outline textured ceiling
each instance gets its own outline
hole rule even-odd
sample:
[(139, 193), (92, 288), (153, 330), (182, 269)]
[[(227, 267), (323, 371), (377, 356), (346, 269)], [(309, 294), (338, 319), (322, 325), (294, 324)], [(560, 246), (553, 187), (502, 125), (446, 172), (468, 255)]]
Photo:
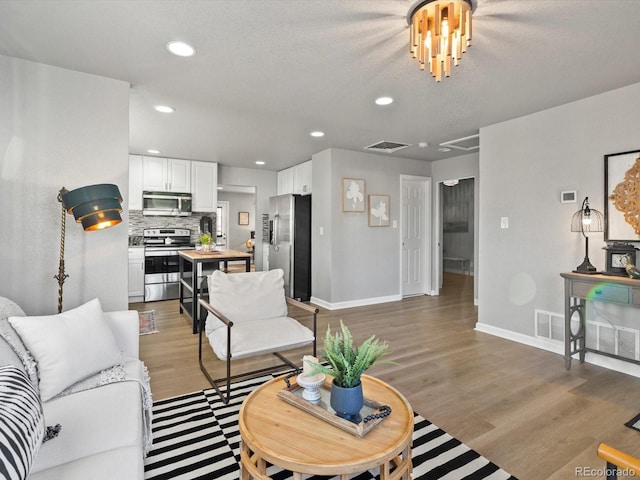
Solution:
[[(264, 168), (277, 170), (305, 161), (314, 153), (330, 147), (357, 150), (383, 140), (413, 145), (388, 156), (435, 160), (466, 152), (438, 153), (438, 143), (478, 133), (480, 127), (507, 120), (640, 81), (640, 50), (637, 39), (640, 0), (474, 0), (473, 43), (450, 77), (437, 84), (409, 54), (406, 15), (414, 0), (135, 0), (0, 0), (0, 54), (8, 55), (130, 82), (130, 152), (143, 154), (149, 147), (161, 150), (161, 156), (216, 161), (220, 164), (254, 168), (256, 159), (266, 161)], [(185, 40), (196, 47), (197, 55), (188, 59), (172, 56), (163, 48), (169, 40)], [(396, 101), (386, 108), (373, 105), (375, 97), (391, 95)], [(177, 108), (172, 115), (156, 113), (153, 104), (166, 104)], [(323, 130), (327, 136), (318, 139), (308, 136), (311, 130)], [(418, 142), (429, 142), (429, 148), (418, 148)]]

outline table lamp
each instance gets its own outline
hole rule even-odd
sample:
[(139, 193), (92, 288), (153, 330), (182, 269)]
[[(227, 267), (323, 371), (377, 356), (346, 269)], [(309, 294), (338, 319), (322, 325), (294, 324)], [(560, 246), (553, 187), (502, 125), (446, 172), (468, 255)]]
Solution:
[(121, 203), (123, 199), (117, 186), (112, 184), (96, 184), (69, 191), (63, 186), (60, 190), (56, 199), (62, 204), (61, 221), (61, 235), (60, 248), (59, 271), (54, 277), (58, 282), (58, 313), (62, 313), (63, 283), (69, 275), (65, 273), (64, 256), (66, 225), (66, 213), (73, 214), (77, 223), (81, 223), (84, 231), (93, 231), (108, 228), (122, 222), (121, 214), (122, 210)]
[(571, 232), (581, 232), (585, 239), (585, 256), (583, 262), (573, 271), (577, 273), (590, 274), (598, 273), (596, 269), (590, 262), (588, 256), (588, 237), (585, 233), (594, 232), (604, 232), (604, 218), (602, 213), (589, 207), (588, 197), (585, 197), (580, 210), (573, 215), (571, 223)]

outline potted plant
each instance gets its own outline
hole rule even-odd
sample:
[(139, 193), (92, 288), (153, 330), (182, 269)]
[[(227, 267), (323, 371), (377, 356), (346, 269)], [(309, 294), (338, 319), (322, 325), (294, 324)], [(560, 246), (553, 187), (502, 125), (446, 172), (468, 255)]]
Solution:
[(212, 238), (211, 234), (207, 231), (205, 231), (200, 234), (199, 239), (202, 246), (202, 251), (206, 252), (210, 250), (210, 247), (212, 242)]
[(331, 406), (339, 416), (350, 419), (358, 417), (359, 412), (363, 405), (363, 398), (361, 376), (364, 372), (376, 364), (383, 363), (394, 363), (389, 361), (380, 361), (388, 347), (388, 342), (381, 342), (374, 334), (365, 340), (359, 347), (354, 347), (353, 339), (350, 331), (340, 319), (340, 331), (333, 333), (328, 325), (324, 343), (324, 356), (329, 363), (329, 367), (319, 364), (314, 364), (314, 373), (324, 373), (334, 377), (331, 388), (330, 402)]

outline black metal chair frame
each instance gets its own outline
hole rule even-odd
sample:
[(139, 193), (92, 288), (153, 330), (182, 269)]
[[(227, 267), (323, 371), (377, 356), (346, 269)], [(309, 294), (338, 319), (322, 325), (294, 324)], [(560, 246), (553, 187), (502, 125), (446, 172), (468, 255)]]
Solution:
[[(230, 397), (230, 386), (232, 380), (247, 379), (254, 378), (267, 373), (271, 373), (280, 370), (284, 367), (295, 369), (301, 368), (292, 362), (279, 352), (272, 352), (275, 356), (279, 358), (283, 363), (272, 366), (250, 371), (243, 373), (231, 375), (231, 363), (232, 359), (231, 348), (231, 340), (233, 321), (228, 318), (204, 299), (200, 299), (199, 302), (203, 310), (199, 316), (199, 346), (198, 353), (200, 369), (222, 400), (224, 404), (228, 404)], [(207, 312), (211, 312), (226, 325), (227, 336), (226, 377), (222, 378), (214, 379), (205, 367), (202, 357), (202, 340), (206, 318), (208, 316)], [(313, 314), (312, 329), (314, 339), (312, 344), (313, 348), (313, 355), (317, 356), (317, 316), (319, 309), (288, 297), (285, 297), (287, 305), (295, 306), (309, 313)], [(226, 386), (226, 392), (224, 395), (220, 388), (221, 383)], [(254, 356), (267, 355), (258, 353)]]

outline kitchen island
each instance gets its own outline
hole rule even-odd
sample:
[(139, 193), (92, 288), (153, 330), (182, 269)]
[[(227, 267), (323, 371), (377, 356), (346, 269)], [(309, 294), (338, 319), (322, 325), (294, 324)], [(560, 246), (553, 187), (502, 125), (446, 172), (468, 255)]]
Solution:
[[(205, 252), (194, 250), (181, 250), (178, 252), (179, 258), (179, 310), (181, 314), (186, 313), (192, 318), (193, 324), (193, 334), (198, 333), (199, 311), (197, 307), (203, 294), (202, 280), (206, 276), (204, 272), (207, 270), (213, 270), (220, 269), (221, 262), (226, 269), (229, 261), (245, 261), (246, 268), (246, 272), (250, 272), (252, 255), (250, 253), (231, 250), (214, 250), (209, 252)], [(184, 268), (187, 262), (192, 265), (192, 269)]]

